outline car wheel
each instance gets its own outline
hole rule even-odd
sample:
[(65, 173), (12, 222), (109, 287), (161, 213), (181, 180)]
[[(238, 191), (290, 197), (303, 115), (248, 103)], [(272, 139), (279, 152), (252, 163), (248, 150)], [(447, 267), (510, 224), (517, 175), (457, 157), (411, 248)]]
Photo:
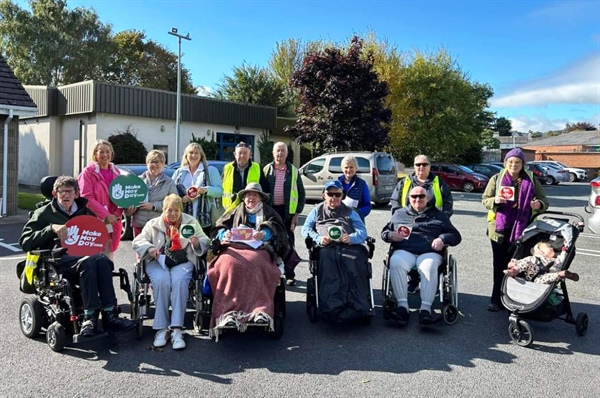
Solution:
[(474, 189), (474, 184), (472, 182), (468, 181), (467, 181), (463, 183), (463, 190), (466, 192), (472, 192)]
[(577, 177), (575, 173), (570, 173), (569, 176), (569, 182), (577, 182)]
[(552, 176), (548, 176), (546, 180), (546, 183), (549, 185), (555, 185), (556, 183), (556, 181), (554, 177)]
[(121, 240), (132, 240), (133, 238), (133, 233), (131, 221), (131, 217), (127, 216), (124, 215), (121, 220), (122, 225)]

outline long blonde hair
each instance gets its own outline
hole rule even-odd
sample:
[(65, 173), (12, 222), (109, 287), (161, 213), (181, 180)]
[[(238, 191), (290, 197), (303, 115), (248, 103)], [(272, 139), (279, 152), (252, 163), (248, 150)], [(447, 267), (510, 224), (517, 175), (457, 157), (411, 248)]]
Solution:
[(94, 162), (98, 162), (96, 155), (97, 150), (100, 145), (106, 145), (110, 148), (111, 154), (109, 161), (112, 161), (114, 158), (114, 149), (111, 143), (107, 140), (102, 139), (98, 139), (95, 144), (92, 151), (92, 159)]
[(208, 165), (205, 154), (202, 147), (199, 143), (193, 142), (189, 144), (186, 147), (182, 156), (181, 162), (181, 166), (188, 166), (189, 164), (187, 157), (188, 152), (193, 150), (195, 149), (199, 151), (201, 156), (201, 160), (200, 161), (204, 165), (204, 169), (207, 173), (208, 171)]

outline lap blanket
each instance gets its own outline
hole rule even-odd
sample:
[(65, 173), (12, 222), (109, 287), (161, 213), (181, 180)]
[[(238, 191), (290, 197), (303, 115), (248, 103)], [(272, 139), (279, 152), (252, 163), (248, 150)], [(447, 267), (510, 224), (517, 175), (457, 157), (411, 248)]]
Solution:
[(253, 249), (246, 245), (232, 243), (209, 264), (208, 277), (213, 294), (211, 325), (211, 333), (219, 335), (217, 329), (224, 326), (226, 316), (231, 316), (235, 319), (236, 325), (240, 331), (244, 331), (248, 322), (252, 320), (256, 313), (262, 312), (268, 316), (271, 330), (273, 329), (274, 299), (276, 288), (280, 281), (281, 272), (266, 249)]
[(320, 314), (324, 319), (334, 322), (342, 322), (361, 318), (371, 314), (371, 297), (369, 280), (371, 273), (367, 249), (360, 245), (335, 245), (333, 246), (319, 248), (318, 271), (318, 294)]

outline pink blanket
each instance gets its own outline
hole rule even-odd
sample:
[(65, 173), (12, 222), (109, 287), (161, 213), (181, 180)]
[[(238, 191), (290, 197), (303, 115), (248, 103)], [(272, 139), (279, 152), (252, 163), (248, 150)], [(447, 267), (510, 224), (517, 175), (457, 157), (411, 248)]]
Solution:
[(274, 314), (274, 294), (280, 279), (281, 272), (266, 250), (262, 249), (253, 249), (246, 245), (233, 243), (209, 264), (208, 277), (213, 293), (213, 299), (211, 325), (211, 329), (222, 325), (225, 316), (233, 316), (240, 331), (245, 330), (245, 326), (258, 311), (268, 315), (271, 325)]

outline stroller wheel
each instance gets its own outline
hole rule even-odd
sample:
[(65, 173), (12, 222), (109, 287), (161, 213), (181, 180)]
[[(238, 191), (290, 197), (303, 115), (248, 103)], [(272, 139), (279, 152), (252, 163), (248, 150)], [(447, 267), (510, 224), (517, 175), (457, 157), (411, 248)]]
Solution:
[(444, 305), (443, 308), (442, 313), (444, 322), (448, 325), (452, 325), (457, 322), (458, 318), (458, 309), (453, 305)]
[(54, 322), (49, 326), (47, 330), (46, 335), (47, 342), (51, 349), (56, 352), (59, 352), (63, 350), (66, 343), (66, 334), (65, 329), (62, 324), (58, 323), (59, 322)]
[(588, 328), (589, 320), (588, 315), (585, 313), (581, 312), (577, 314), (575, 326), (576, 326), (576, 331), (579, 336), (584, 336), (586, 333)]
[(509, 335), (512, 341), (516, 344), (520, 346), (526, 347), (532, 344), (534, 340), (534, 336), (533, 331), (531, 327), (528, 323), (523, 320), (518, 320), (518, 324), (517, 328), (511, 321), (508, 328)]

